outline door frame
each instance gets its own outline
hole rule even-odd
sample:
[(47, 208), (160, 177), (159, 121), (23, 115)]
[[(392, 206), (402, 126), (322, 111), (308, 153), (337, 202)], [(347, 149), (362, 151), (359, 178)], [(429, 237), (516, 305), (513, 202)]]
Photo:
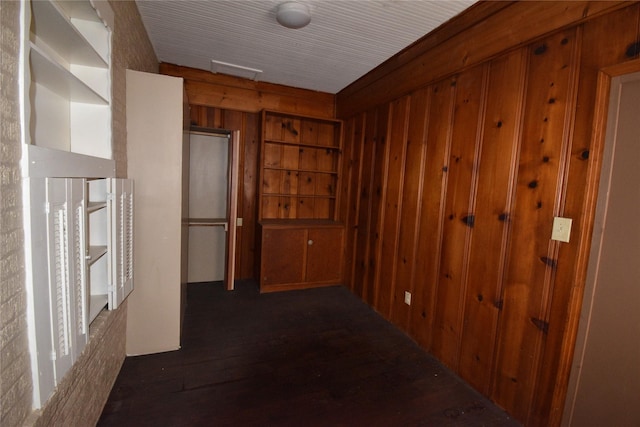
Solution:
[(229, 130), (196, 126), (190, 126), (189, 133), (227, 138), (228, 142), (227, 183), (227, 207), (225, 231), (226, 231), (225, 246), (225, 271), (223, 277), (224, 286), (226, 290), (234, 290), (236, 252), (237, 234), (238, 190), (240, 154), (240, 130)]
[(559, 366), (558, 379), (562, 379), (556, 385), (553, 400), (553, 408), (550, 419), (550, 425), (560, 425), (563, 420), (565, 404), (569, 393), (569, 381), (578, 338), (580, 317), (582, 312), (583, 303), (591, 303), (584, 300), (594, 227), (597, 217), (596, 209), (600, 187), (600, 179), (606, 142), (606, 134), (609, 112), (609, 105), (612, 82), (614, 78), (640, 71), (640, 59), (630, 61), (602, 68), (598, 74), (590, 150), (593, 155), (593, 159), (588, 166), (586, 187), (582, 218), (584, 229), (579, 235), (579, 251), (576, 263), (576, 275), (569, 306), (567, 322)]
[(237, 234), (238, 191), (239, 169), (239, 164), (240, 130), (230, 132), (229, 139), (228, 187), (227, 219), (228, 223), (226, 249), (225, 286), (227, 290), (234, 290), (235, 266), (235, 262)]

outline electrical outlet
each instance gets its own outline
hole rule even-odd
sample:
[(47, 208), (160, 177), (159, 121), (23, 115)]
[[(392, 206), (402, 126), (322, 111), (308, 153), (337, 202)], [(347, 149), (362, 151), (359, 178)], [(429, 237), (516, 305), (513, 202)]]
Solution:
[(411, 293), (407, 291), (405, 291), (404, 300), (405, 304), (410, 305), (411, 305)]
[(569, 242), (572, 223), (572, 219), (559, 217), (554, 217), (551, 240), (554, 240), (564, 242)]

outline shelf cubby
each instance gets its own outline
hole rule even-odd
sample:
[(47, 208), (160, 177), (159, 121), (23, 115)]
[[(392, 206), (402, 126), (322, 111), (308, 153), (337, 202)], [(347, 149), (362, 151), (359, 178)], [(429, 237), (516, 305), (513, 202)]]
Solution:
[(260, 219), (315, 219), (334, 220), (336, 212), (338, 188), (340, 180), (339, 174), (342, 148), (341, 121), (332, 119), (309, 117), (268, 111), (264, 111), (262, 117), (262, 135), (260, 173)]

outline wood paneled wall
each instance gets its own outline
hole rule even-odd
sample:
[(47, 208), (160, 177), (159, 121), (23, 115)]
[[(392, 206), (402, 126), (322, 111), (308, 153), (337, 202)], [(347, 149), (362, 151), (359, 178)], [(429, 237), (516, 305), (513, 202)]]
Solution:
[(233, 131), (240, 130), (240, 167), (238, 206), (238, 215), (243, 218), (243, 225), (238, 230), (236, 246), (236, 278), (257, 278), (256, 266), (259, 261), (255, 259), (256, 250), (257, 208), (257, 189), (259, 152), (261, 127), (260, 114), (263, 108), (278, 112), (297, 114), (333, 119), (335, 110), (335, 96), (330, 94), (247, 80), (164, 63), (160, 67), (160, 73), (184, 78), (191, 111), (191, 124), (195, 126)]
[[(347, 225), (346, 282), (351, 289), (467, 381), (528, 426), (559, 425), (562, 413), (579, 312), (593, 221), (593, 191), (597, 186), (600, 147), (592, 145), (598, 73), (602, 68), (636, 59), (640, 52), (640, 7), (637, 3), (595, 2), (501, 2), (493, 4), (482, 3), (432, 36), (415, 45), (338, 94), (337, 110), (345, 125), (341, 218)], [(572, 241), (568, 244), (550, 240), (553, 216), (573, 217)], [(404, 292), (412, 292), (411, 306), (404, 304)]]

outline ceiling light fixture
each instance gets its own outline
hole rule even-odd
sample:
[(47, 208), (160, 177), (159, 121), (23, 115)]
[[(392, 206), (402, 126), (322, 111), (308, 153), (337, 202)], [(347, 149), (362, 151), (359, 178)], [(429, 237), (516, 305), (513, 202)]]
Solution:
[(277, 7), (276, 18), (278, 22), (285, 27), (293, 29), (298, 29), (307, 26), (311, 20), (311, 15), (307, 5), (294, 1), (290, 1), (281, 4)]

